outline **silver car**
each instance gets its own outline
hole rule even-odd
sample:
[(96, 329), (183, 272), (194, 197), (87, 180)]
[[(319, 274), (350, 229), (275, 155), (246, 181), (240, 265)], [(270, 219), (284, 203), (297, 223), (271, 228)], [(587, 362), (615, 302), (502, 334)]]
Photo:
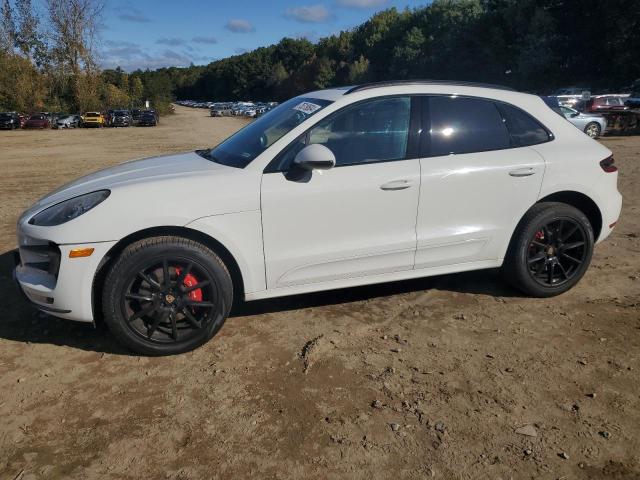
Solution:
[(67, 128), (75, 128), (79, 127), (82, 121), (81, 117), (78, 115), (66, 115), (64, 116), (60, 116), (56, 121), (54, 126), (58, 129)]
[(607, 124), (606, 118), (602, 115), (586, 113), (582, 113), (572, 108), (565, 106), (559, 106), (566, 119), (589, 136), (592, 138), (597, 138), (605, 132)]

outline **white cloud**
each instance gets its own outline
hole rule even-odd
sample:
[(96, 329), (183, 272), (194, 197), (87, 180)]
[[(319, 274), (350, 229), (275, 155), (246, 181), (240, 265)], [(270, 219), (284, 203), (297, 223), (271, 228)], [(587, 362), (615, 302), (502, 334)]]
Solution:
[(128, 6), (120, 6), (115, 8), (116, 15), (120, 20), (132, 22), (137, 23), (147, 23), (151, 21), (151, 19), (145, 15), (138, 9), (134, 7)]
[(242, 19), (230, 19), (225, 26), (226, 29), (234, 33), (247, 33), (252, 32), (256, 29), (251, 25), (251, 23), (246, 20)]
[(192, 38), (192, 42), (202, 44), (217, 44), (218, 42), (216, 38), (214, 37), (197, 36)]
[(179, 38), (174, 38), (176, 37), (168, 38), (164, 37), (164, 38), (157, 39), (156, 44), (160, 44), (170, 46), (181, 46), (186, 44), (187, 43), (185, 39)]
[(321, 4), (314, 5), (288, 8), (285, 12), (285, 17), (301, 22), (308, 23), (316, 23), (325, 22), (329, 20), (331, 16), (329, 12), (325, 6)]
[(154, 53), (148, 53), (139, 45), (135, 43), (123, 41), (110, 41), (108, 40), (103, 43), (107, 48), (100, 52), (101, 64), (103, 68), (114, 68), (119, 66), (126, 71), (132, 71), (138, 69), (155, 69), (165, 67), (176, 66), (181, 67), (190, 65), (194, 59), (185, 52), (179, 52), (169, 49)]
[(388, 0), (336, 0), (336, 4), (343, 7), (356, 8), (363, 9), (379, 7), (387, 3)]

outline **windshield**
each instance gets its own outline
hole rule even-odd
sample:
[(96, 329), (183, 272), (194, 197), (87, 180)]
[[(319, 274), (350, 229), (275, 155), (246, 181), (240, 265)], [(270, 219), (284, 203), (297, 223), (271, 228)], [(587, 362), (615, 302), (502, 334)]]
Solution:
[(197, 152), (202, 156), (218, 163), (229, 166), (240, 168), (244, 168), (260, 154), (291, 130), (332, 102), (327, 100), (296, 97), (282, 104), (242, 129), (213, 149)]

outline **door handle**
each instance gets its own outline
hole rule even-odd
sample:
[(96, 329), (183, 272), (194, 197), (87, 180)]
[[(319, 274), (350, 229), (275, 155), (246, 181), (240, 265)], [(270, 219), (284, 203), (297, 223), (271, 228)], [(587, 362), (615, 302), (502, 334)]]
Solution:
[(527, 167), (518, 169), (509, 172), (509, 175), (513, 177), (523, 177), (530, 176), (536, 173), (536, 169), (532, 167)]
[(387, 191), (393, 191), (402, 190), (412, 187), (412, 182), (407, 179), (398, 179), (400, 180), (395, 180), (385, 183), (380, 186), (381, 189)]

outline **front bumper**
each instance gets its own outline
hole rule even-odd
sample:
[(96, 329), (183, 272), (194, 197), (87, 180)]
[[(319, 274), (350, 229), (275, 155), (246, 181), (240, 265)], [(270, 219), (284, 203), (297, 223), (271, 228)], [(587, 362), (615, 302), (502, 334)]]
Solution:
[[(46, 241), (19, 235), (19, 249), (15, 256), (14, 278), (27, 299), (38, 308), (43, 311), (62, 318), (84, 322), (94, 321), (93, 310), (92, 292), (95, 275), (102, 261), (116, 241), (86, 244), (62, 245), (53, 245)], [(76, 258), (69, 258), (69, 253), (73, 248), (95, 248), (93, 253), (90, 257)], [(51, 265), (52, 258), (56, 256), (50, 252), (54, 249), (59, 250), (58, 265)], [(42, 251), (37, 250), (42, 246)]]

